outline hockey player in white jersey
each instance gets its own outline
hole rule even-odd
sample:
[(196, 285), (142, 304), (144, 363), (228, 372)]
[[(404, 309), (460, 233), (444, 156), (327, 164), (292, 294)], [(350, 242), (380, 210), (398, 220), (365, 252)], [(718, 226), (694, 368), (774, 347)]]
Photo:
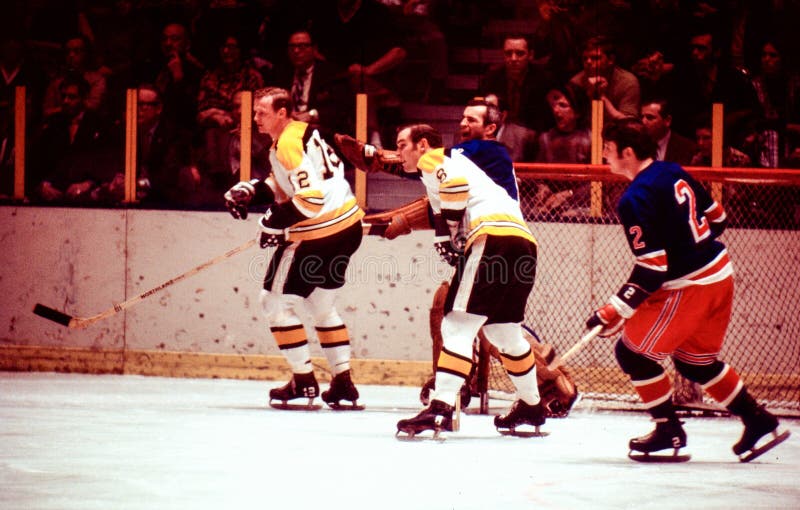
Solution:
[[(429, 125), (419, 124), (402, 128), (397, 135), (397, 146), (406, 172), (420, 172), (434, 214), (436, 250), (444, 260), (456, 268), (447, 297), (442, 325), (443, 347), (437, 363), (435, 389), (430, 405), (416, 416), (397, 422), (398, 431), (411, 436), (426, 430), (433, 430), (436, 437), (441, 430), (453, 430), (453, 414), (457, 394), (472, 370), (473, 343), (481, 327), (486, 337), (500, 350), (502, 363), (516, 387), (518, 399), (507, 414), (495, 417), (495, 426), (502, 431), (514, 431), (517, 426), (530, 425), (537, 429), (546, 421), (537, 386), (535, 358), (521, 328), (525, 305), (534, 283), (537, 245), (520, 212), (512, 166), (504, 147), (493, 140), (472, 140), (448, 150), (443, 149), (441, 135)], [(506, 175), (491, 175), (474, 161), (490, 162), (507, 159)]]
[[(270, 391), (270, 405), (282, 408), (314, 408), (313, 399), (320, 394), (310, 357), (307, 333), (296, 309), (304, 306), (311, 316), (316, 333), (333, 375), (330, 389), (322, 393), (322, 399), (333, 408), (360, 409), (357, 403), (359, 394), (350, 377), (350, 339), (348, 330), (334, 306), (335, 291), (342, 287), (351, 256), (359, 246), (362, 238), (361, 218), (365, 215), (359, 207), (345, 178), (343, 163), (316, 130), (306, 123), (292, 120), (292, 101), (289, 92), (282, 88), (270, 87), (255, 92), (254, 118), (260, 132), (270, 135), (274, 142), (270, 150), (271, 174), (267, 179), (238, 183), (225, 194), (226, 205), (235, 218), (246, 218), (248, 206), (261, 204), (270, 206), (259, 222), (259, 243), (262, 248), (276, 247), (268, 267), (260, 297), (260, 303), (274, 338), (292, 370), (292, 379), (284, 386)], [(298, 406), (286, 403), (297, 398), (308, 398), (308, 405)], [(352, 405), (340, 406), (341, 400), (350, 401)]]

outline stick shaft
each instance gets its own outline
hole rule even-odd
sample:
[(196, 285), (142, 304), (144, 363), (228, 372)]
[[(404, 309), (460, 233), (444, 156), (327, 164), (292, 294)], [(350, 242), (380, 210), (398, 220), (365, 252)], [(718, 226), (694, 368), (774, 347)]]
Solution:
[(565, 353), (561, 356), (556, 357), (556, 359), (547, 366), (551, 370), (556, 369), (572, 356), (578, 352), (598, 335), (602, 329), (603, 325), (597, 325), (587, 333)]
[[(160, 284), (153, 288), (118, 304), (96, 315), (89, 317), (72, 317), (45, 306), (37, 304), (34, 313), (72, 328), (82, 328), (109, 317), (138, 303), (150, 296), (174, 284), (192, 276), (229, 258), (251, 247), (256, 244), (256, 239), (251, 239), (245, 243), (228, 251)], [(67, 324), (65, 318), (70, 318)]]

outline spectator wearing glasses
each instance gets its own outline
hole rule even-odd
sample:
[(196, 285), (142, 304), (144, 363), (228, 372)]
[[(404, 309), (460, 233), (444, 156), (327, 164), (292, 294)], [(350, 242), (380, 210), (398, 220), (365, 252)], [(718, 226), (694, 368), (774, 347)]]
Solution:
[(291, 93), (294, 105), (294, 110), (291, 115), (296, 120), (309, 123), (315, 126), (322, 126), (327, 130), (339, 132), (350, 132), (346, 123), (347, 115), (339, 106), (342, 97), (347, 97), (349, 87), (345, 76), (337, 73), (336, 69), (328, 62), (319, 58), (318, 47), (310, 31), (303, 29), (291, 33), (287, 42), (288, 64), (278, 71), (277, 83)]

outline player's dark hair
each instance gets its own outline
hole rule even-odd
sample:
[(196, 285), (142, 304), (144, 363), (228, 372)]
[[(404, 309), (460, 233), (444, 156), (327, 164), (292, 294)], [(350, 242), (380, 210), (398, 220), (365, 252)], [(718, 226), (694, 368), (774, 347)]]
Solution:
[(483, 125), (496, 124), (498, 131), (502, 124), (502, 114), (498, 106), (493, 103), (489, 103), (482, 97), (476, 97), (470, 100), (469, 100), (466, 106), (482, 106), (486, 108), (486, 113), (483, 120)]
[(616, 49), (612, 40), (606, 36), (598, 35), (589, 38), (585, 41), (583, 51), (590, 51), (599, 50), (610, 58), (616, 58)]
[(409, 126), (409, 139), (415, 144), (419, 143), (423, 138), (427, 140), (431, 148), (438, 148), (443, 147), (443, 142), (442, 137), (438, 130), (427, 124), (415, 124)]
[(669, 100), (663, 97), (654, 96), (652, 97), (646, 98), (641, 102), (642, 106), (651, 104), (655, 104), (659, 105), (660, 110), (660, 114), (662, 118), (666, 118), (672, 116), (672, 108)]
[(625, 118), (609, 122), (604, 128), (602, 134), (604, 141), (615, 142), (618, 154), (621, 154), (622, 150), (628, 147), (632, 149), (639, 160), (643, 160), (655, 156), (657, 149), (657, 144), (646, 132), (642, 123), (639, 119), (633, 118)]

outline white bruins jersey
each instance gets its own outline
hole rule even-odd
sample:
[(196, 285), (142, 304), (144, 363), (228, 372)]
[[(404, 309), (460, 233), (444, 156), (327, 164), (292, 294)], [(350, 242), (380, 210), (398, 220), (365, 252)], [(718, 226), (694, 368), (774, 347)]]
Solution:
[(481, 235), (510, 236), (524, 237), (533, 243), (537, 243), (522, 215), (518, 202), (511, 197), (506, 190), (495, 183), (483, 170), (456, 148), (447, 157), (441, 147), (424, 154), (417, 163), (434, 213), (439, 214), (444, 210), (465, 211), (463, 223), (467, 240), (466, 249)]
[(292, 121), (287, 125), (270, 152), (272, 174), (266, 181), (275, 194), (276, 200), (280, 203), (291, 200), (299, 212), (307, 218), (288, 227), (288, 239), (292, 241), (316, 239), (334, 234), (360, 221), (365, 214), (358, 206), (349, 185), (344, 176), (343, 162), (321, 137), (318, 131), (304, 122)]

